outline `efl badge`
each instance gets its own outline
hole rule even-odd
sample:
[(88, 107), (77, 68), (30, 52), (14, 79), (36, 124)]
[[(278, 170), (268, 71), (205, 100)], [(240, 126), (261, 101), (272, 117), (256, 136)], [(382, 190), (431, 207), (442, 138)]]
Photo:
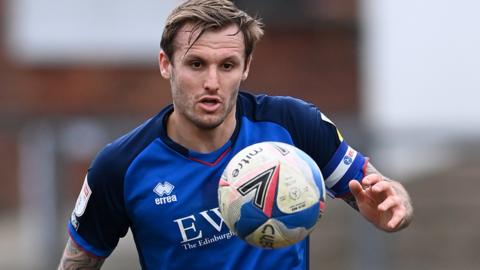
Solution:
[(74, 212), (75, 216), (79, 217), (83, 215), (87, 206), (88, 201), (92, 193), (92, 192), (88, 184), (87, 175), (84, 180), (84, 182), (75, 206)]

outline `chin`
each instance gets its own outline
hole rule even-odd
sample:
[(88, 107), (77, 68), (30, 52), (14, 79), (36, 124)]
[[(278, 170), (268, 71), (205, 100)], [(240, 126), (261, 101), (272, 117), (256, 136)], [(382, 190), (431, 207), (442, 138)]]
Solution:
[(200, 129), (211, 130), (213, 130), (220, 126), (223, 122), (223, 120), (221, 121), (199, 121), (195, 122), (196, 126)]
[(189, 114), (187, 118), (199, 129), (209, 130), (213, 130), (224, 124), (228, 117), (228, 114), (225, 114), (225, 112), (216, 112), (218, 113), (210, 114)]

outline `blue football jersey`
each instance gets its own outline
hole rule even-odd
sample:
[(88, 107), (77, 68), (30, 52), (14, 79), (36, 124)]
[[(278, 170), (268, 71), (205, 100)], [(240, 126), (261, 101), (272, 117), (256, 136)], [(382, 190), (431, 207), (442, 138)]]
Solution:
[(237, 101), (237, 126), (230, 140), (218, 150), (208, 154), (200, 153), (187, 149), (171, 140), (166, 133), (166, 120), (173, 110), (171, 105), (132, 131), (108, 145), (99, 153), (91, 165), (68, 225), (70, 236), (80, 247), (94, 256), (107, 257), (117, 245), (119, 239), (132, 229), (142, 269), (272, 269), (281, 270), (308, 269), (308, 238), (292, 246), (276, 249), (264, 249), (253, 247), (237, 237), (227, 228), (219, 212), (217, 190), (220, 177), (229, 160), (244, 147), (263, 141), (276, 141), (295, 145), (312, 157), (321, 169), (330, 195), (340, 197), (349, 194), (348, 181), (363, 178), (366, 160), (362, 155), (346, 144), (334, 124), (313, 105), (292, 97), (277, 97), (240, 92)]

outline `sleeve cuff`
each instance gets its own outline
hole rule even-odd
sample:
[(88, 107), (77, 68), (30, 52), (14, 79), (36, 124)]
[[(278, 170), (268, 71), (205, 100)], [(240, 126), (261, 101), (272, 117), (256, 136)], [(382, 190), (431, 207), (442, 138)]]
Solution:
[(363, 178), (365, 166), (368, 161), (363, 155), (348, 145), (343, 141), (331, 159), (323, 169), (322, 172), (325, 179), (325, 185), (329, 192), (329, 194), (335, 197), (342, 197), (350, 192), (348, 185), (348, 182), (353, 179), (361, 180)]
[(71, 223), (69, 221), (68, 226), (68, 232), (73, 241), (85, 252), (90, 256), (93, 257), (97, 258), (101, 258), (103, 259), (109, 256), (113, 250), (108, 251), (100, 249), (97, 248), (89, 244), (84, 238), (80, 236)]

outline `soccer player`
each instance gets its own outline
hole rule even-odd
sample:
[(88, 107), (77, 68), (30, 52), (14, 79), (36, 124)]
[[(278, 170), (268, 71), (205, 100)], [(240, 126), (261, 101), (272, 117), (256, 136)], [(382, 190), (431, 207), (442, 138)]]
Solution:
[(247, 78), (255, 44), (263, 35), (262, 24), (236, 7), (229, 0), (190, 0), (180, 5), (169, 16), (162, 36), (159, 63), (161, 76), (170, 81), (173, 104), (164, 108), (157, 114), (127, 134), (107, 145), (97, 156), (90, 167), (68, 225), (69, 238), (58, 269), (98, 269), (130, 227), (134, 237), (142, 269), (274, 269), (279, 270), (308, 269), (308, 239), (281, 249), (262, 249), (251, 246), (231, 233), (223, 222), (218, 208), (217, 189), (221, 173), (230, 159), (244, 147), (261, 141), (277, 141), (295, 145), (311, 156), (322, 170), (329, 193), (344, 200), (378, 228), (390, 232), (397, 231), (407, 226), (412, 218), (412, 206), (408, 195), (402, 185), (385, 177), (374, 168), (362, 154), (356, 151), (343, 140), (335, 125), (313, 105), (291, 97), (255, 95), (239, 91), (240, 83)]

